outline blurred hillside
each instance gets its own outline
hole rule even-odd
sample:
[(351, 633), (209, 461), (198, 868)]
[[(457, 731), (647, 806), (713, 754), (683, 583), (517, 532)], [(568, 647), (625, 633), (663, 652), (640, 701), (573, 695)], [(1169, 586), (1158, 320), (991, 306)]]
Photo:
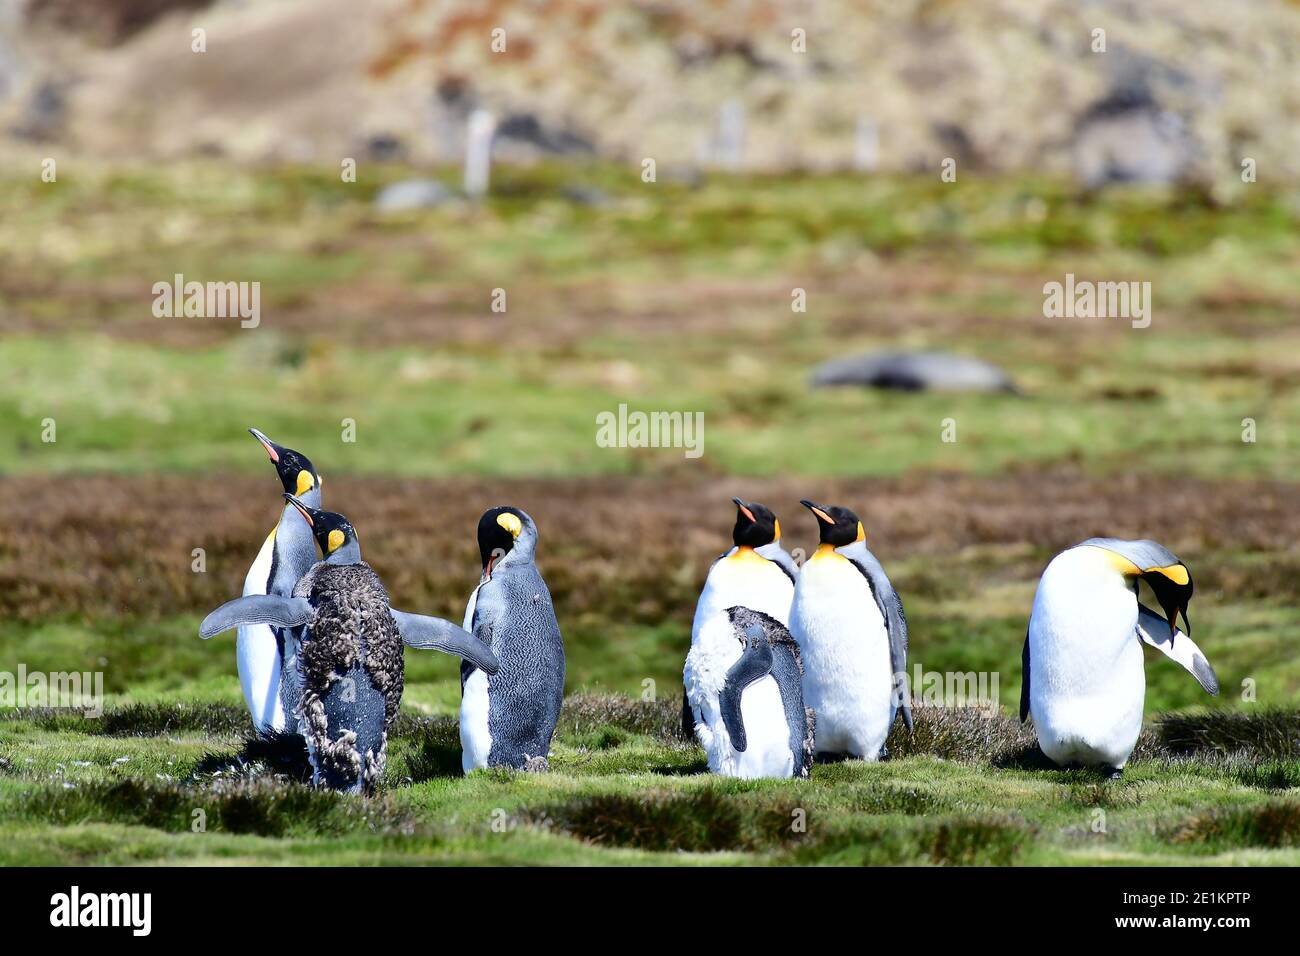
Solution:
[[(474, 108), (489, 108), (501, 122), (497, 153), (506, 159), (589, 153), (629, 163), (654, 156), (661, 169), (717, 164), (764, 170), (845, 168), (932, 169), (951, 155), (963, 170), (1068, 170), (1087, 119), (1135, 102), (1177, 133), (1178, 161), (1204, 182), (1235, 178), (1244, 155), (1258, 161), (1261, 180), (1300, 176), (1300, 4), (1290, 0), (1252, 2), (993, 0), (976, 4), (937, 0), (700, 3), (693, 0), (617, 3), (574, 0), (376, 0), (365, 5), (339, 0), (13, 0), (0, 14), (0, 125), (9, 140), (46, 142), (97, 155), (145, 158), (202, 152), (238, 158), (331, 161), (344, 156), (454, 162), (462, 154), (465, 119)], [(191, 29), (206, 30), (207, 53), (191, 52)], [(1106, 53), (1091, 50), (1096, 28), (1106, 30)], [(493, 29), (504, 28), (505, 51), (492, 52)], [(806, 53), (792, 50), (796, 30), (803, 30)], [(1117, 130), (1121, 144), (1146, 134)], [(721, 134), (744, 147), (719, 144)]]

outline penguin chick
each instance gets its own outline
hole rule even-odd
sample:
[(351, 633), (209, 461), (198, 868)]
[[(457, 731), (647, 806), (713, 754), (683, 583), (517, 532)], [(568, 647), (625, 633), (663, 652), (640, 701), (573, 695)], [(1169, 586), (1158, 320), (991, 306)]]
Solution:
[(461, 667), (462, 699), (459, 728), (463, 751), (463, 772), (490, 766), (544, 771), (563, 698), (565, 674), (565, 650), (549, 591), (534, 562), (538, 530), (532, 518), (518, 508), (498, 507), (487, 510), (479, 521), (477, 536), (482, 564), (482, 576), (467, 605), (463, 628), (492, 651), (500, 662), (500, 671), (490, 675), (468, 658)]
[[(1189, 569), (1171, 551), (1154, 541), (1094, 537), (1055, 556), (1043, 573), (1038, 584), (1022, 656), (1023, 674), (1020, 714), (1022, 722), (1031, 712), (1041, 750), (1058, 765), (1090, 764), (1117, 778), (1134, 750), (1142, 725), (1145, 685), (1143, 642), (1153, 646), (1188, 670), (1211, 696), (1218, 693), (1218, 680), (1205, 656), (1191, 639), (1186, 610), (1194, 589)], [(1139, 580), (1147, 582), (1164, 612), (1163, 616), (1138, 603)], [(1176, 618), (1181, 612), (1187, 633), (1176, 629)]]

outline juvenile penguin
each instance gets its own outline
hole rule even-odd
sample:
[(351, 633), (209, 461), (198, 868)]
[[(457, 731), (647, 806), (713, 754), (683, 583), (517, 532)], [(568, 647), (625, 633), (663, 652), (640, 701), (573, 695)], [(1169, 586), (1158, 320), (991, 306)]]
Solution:
[[(1145, 689), (1143, 643), (1153, 646), (1191, 672), (1208, 694), (1218, 694), (1218, 680), (1202, 651), (1191, 641), (1187, 609), (1194, 588), (1189, 570), (1172, 552), (1154, 541), (1094, 537), (1057, 555), (1045, 569), (1038, 585), (1022, 655), (1023, 677), (1020, 712), (1022, 722), (1031, 713), (1041, 749), (1057, 765), (1095, 765), (1116, 779), (1130, 757), (1141, 730)], [(1138, 603), (1138, 581), (1146, 580), (1164, 612), (1164, 617)], [(1181, 612), (1187, 633), (1176, 629), (1176, 617)]]
[[(787, 626), (798, 568), (780, 543), (780, 524), (773, 512), (763, 504), (732, 497), (738, 511), (732, 533), (733, 547), (713, 562), (698, 600), (693, 623), (691, 644), (693, 649), (706, 622), (724, 618), (727, 608), (741, 606), (767, 615)], [(684, 697), (682, 715), (683, 736), (689, 738), (700, 718)], [(688, 654), (684, 674), (684, 687), (692, 682), (692, 660)]]
[(463, 628), (495, 653), (501, 669), (492, 675), (467, 657), (461, 668), (462, 696), (459, 728), (463, 751), (462, 764), (465, 773), (491, 765), (530, 770), (546, 770), (551, 740), (562, 707), (565, 673), (564, 647), (549, 591), (534, 562), (537, 526), (525, 512), (514, 507), (492, 507), (479, 520), (477, 535), (483, 574), (469, 600)]
[(803, 673), (798, 646), (785, 626), (771, 616), (743, 607), (731, 607), (705, 621), (688, 655), (686, 692), (690, 707), (699, 717), (694, 730), (706, 753), (712, 773), (741, 778), (808, 777), (813, 758), (815, 713), (805, 707), (801, 685)]
[(378, 576), (363, 560), (355, 530), (344, 516), (311, 508), (292, 495), (285, 495), (311, 528), (324, 556), (295, 585), (291, 596), (251, 595), (231, 601), (209, 614), (199, 629), (204, 640), (232, 627), (262, 622), (285, 630), (303, 680), (297, 727), (306, 741), (315, 785), (350, 792), (371, 792), (384, 771), (388, 729), (396, 715), (403, 688), (403, 643), (466, 657), (491, 674), (499, 667), (493, 653), (451, 622), (390, 609), (388, 594)]
[[(267, 624), (253, 624), (239, 627), (237, 638), (237, 665), (244, 697), (255, 727), (260, 732), (283, 732), (294, 724), (300, 686), (295, 667), (285, 667), (285, 634)], [(268, 594), (290, 596), (296, 583), (317, 560), (316, 547), (310, 527), (294, 506), (285, 501), (278, 522), (267, 537), (246, 577), (243, 592), (244, 596)], [(248, 430), (262, 444), (276, 470), (285, 493), (297, 495), (308, 507), (319, 508), (321, 504), (321, 480), (310, 460), (300, 452), (278, 445), (255, 427)]]
[(899, 709), (909, 733), (913, 727), (906, 681), (907, 629), (902, 603), (879, 562), (866, 546), (864, 527), (854, 512), (838, 506), (820, 506), (804, 499), (800, 501), (819, 521), (820, 546), (801, 568), (790, 614), (790, 629), (802, 652), (805, 701), (817, 713), (816, 752), (849, 755), (873, 761), (884, 755), (884, 745)]

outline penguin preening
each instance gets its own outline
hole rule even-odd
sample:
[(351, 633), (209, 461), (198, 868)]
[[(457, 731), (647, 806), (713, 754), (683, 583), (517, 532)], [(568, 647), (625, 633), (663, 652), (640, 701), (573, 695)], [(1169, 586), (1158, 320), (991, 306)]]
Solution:
[(820, 506), (806, 500), (800, 501), (817, 518), (821, 545), (801, 568), (790, 613), (790, 630), (802, 651), (805, 702), (816, 712), (816, 752), (828, 754), (846, 754), (872, 761), (884, 755), (885, 741), (900, 709), (908, 731), (913, 726), (906, 680), (907, 628), (902, 603), (879, 562), (866, 546), (863, 526), (854, 512), (838, 506)]
[(232, 627), (264, 623), (286, 631), (286, 658), (295, 660), (302, 687), (296, 718), (299, 731), (305, 739), (316, 785), (351, 792), (371, 792), (384, 771), (388, 729), (397, 713), (404, 681), (402, 644), (460, 655), (491, 674), (500, 666), (492, 652), (451, 622), (392, 609), (385, 589), (377, 574), (363, 561), (355, 530), (344, 516), (312, 508), (288, 492), (284, 496), (308, 524), (323, 555), (295, 584), (291, 595), (249, 595), (231, 601), (209, 614), (201, 624), (200, 636), (207, 639)]
[(743, 607), (731, 607), (705, 621), (693, 642), (686, 664), (686, 692), (689, 706), (698, 717), (694, 729), (713, 773), (740, 778), (807, 777), (812, 766), (815, 730), (815, 712), (805, 707), (801, 684), (803, 673), (798, 646), (784, 625), (771, 616)]
[[(724, 618), (728, 608), (740, 606), (768, 615), (783, 625), (788, 624), (798, 570), (792, 558), (780, 544), (780, 522), (766, 505), (732, 497), (738, 513), (732, 533), (733, 547), (715, 560), (709, 571), (697, 604), (693, 622), (691, 644), (694, 649), (704, 623)], [(690, 704), (684, 694), (682, 713), (683, 737), (692, 737), (701, 715)], [(688, 654), (684, 674), (684, 687), (692, 681), (692, 660)]]
[[(237, 664), (243, 695), (255, 728), (260, 732), (283, 732), (294, 724), (299, 690), (295, 668), (284, 667), (284, 634), (267, 624), (240, 626), (237, 637)], [(316, 547), (310, 527), (294, 507), (285, 502), (278, 522), (267, 537), (246, 577), (243, 592), (245, 596), (266, 594), (289, 596), (297, 582), (316, 561)], [(256, 428), (248, 431), (262, 444), (276, 470), (285, 493), (294, 494), (310, 507), (319, 508), (321, 503), (320, 477), (309, 459), (301, 453), (277, 444)]]
[(549, 591), (535, 564), (537, 525), (524, 511), (509, 506), (488, 509), (479, 520), (477, 535), (483, 573), (469, 600), (463, 627), (494, 653), (501, 666), (496, 673), (486, 672), (468, 656), (461, 666), (462, 699), (459, 728), (464, 772), (494, 765), (529, 770), (547, 769), (550, 745), (564, 697), (565, 649)]
[[(1115, 778), (1127, 763), (1141, 731), (1145, 690), (1144, 655), (1140, 644), (1148, 643), (1185, 667), (1211, 696), (1218, 693), (1218, 680), (1206, 657), (1191, 640), (1187, 609), (1194, 588), (1189, 570), (1170, 550), (1153, 541), (1094, 537), (1055, 556), (1043, 573), (1038, 584), (1022, 656), (1023, 674), (1020, 714), (1022, 722), (1031, 712), (1041, 750), (1058, 765), (1096, 765)], [(1164, 617), (1138, 603), (1139, 581), (1146, 580), (1164, 612)], [(1176, 618), (1181, 612), (1187, 633), (1176, 629)]]

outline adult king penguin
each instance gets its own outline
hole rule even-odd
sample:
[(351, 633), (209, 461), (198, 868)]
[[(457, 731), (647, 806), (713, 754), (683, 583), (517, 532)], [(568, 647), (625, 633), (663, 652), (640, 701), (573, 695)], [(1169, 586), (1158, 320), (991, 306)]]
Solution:
[(251, 595), (232, 600), (209, 614), (201, 624), (200, 636), (206, 639), (232, 627), (262, 623), (285, 629), (293, 646), (302, 682), (298, 729), (305, 739), (316, 785), (349, 792), (371, 792), (384, 770), (388, 730), (397, 713), (404, 681), (402, 644), (463, 656), (493, 674), (499, 666), (492, 652), (451, 622), (392, 609), (383, 583), (362, 557), (355, 530), (344, 516), (311, 508), (287, 492), (285, 497), (309, 525), (325, 557), (296, 582), (291, 596)]
[(803, 671), (797, 644), (784, 625), (769, 615), (743, 607), (732, 607), (706, 620), (688, 653), (686, 694), (691, 707), (698, 716), (695, 732), (707, 755), (710, 771), (721, 775), (744, 778), (808, 777), (813, 757), (815, 714), (805, 707), (801, 685)]
[(468, 603), (463, 627), (496, 654), (501, 670), (491, 675), (468, 658), (461, 667), (462, 697), (459, 728), (463, 751), (462, 766), (465, 773), (491, 765), (528, 770), (546, 770), (551, 741), (562, 704), (565, 674), (564, 646), (549, 591), (535, 564), (537, 526), (525, 512), (509, 506), (488, 509), (479, 520), (477, 535), (483, 574)]
[[(743, 607), (768, 615), (784, 626), (788, 624), (798, 570), (792, 558), (780, 544), (780, 522), (770, 509), (762, 504), (732, 497), (738, 511), (732, 533), (733, 547), (714, 561), (710, 569), (696, 607), (692, 630), (691, 647), (695, 647), (705, 622), (725, 620), (727, 608)], [(682, 713), (683, 736), (689, 738), (694, 734), (701, 715), (684, 694)], [(688, 655), (684, 671), (684, 686), (689, 686), (695, 678), (692, 672), (692, 658)]]
[[(282, 732), (294, 725), (300, 687), (295, 666), (285, 667), (285, 634), (269, 625), (260, 623), (239, 627), (237, 639), (237, 662), (243, 694), (255, 727), (260, 732)], [(310, 527), (294, 507), (286, 501), (277, 524), (267, 537), (246, 577), (243, 592), (245, 596), (266, 594), (290, 596), (296, 583), (317, 561), (316, 547)], [(308, 458), (300, 452), (278, 445), (255, 427), (248, 430), (262, 444), (276, 470), (285, 493), (297, 495), (308, 507), (319, 508), (321, 504), (321, 478)]]
[[(1143, 643), (1153, 646), (1185, 667), (1211, 696), (1218, 693), (1217, 676), (1191, 637), (1186, 611), (1194, 588), (1189, 570), (1172, 552), (1154, 541), (1094, 537), (1057, 555), (1045, 569), (1038, 585), (1022, 656), (1023, 678), (1020, 713), (1022, 722), (1031, 713), (1041, 749), (1057, 765), (1099, 765), (1111, 778), (1117, 778), (1131, 755), (1142, 726), (1145, 685)], [(1146, 580), (1164, 612), (1164, 617), (1138, 603), (1138, 581)], [(1176, 629), (1176, 617), (1181, 612), (1187, 633)]]
[(899, 709), (909, 733), (913, 725), (906, 681), (907, 629), (902, 603), (879, 562), (866, 546), (864, 527), (854, 512), (838, 506), (821, 506), (805, 499), (801, 502), (819, 521), (820, 546), (801, 568), (790, 614), (790, 629), (803, 654), (805, 702), (816, 712), (816, 752), (849, 755), (873, 761), (885, 755), (884, 744)]

